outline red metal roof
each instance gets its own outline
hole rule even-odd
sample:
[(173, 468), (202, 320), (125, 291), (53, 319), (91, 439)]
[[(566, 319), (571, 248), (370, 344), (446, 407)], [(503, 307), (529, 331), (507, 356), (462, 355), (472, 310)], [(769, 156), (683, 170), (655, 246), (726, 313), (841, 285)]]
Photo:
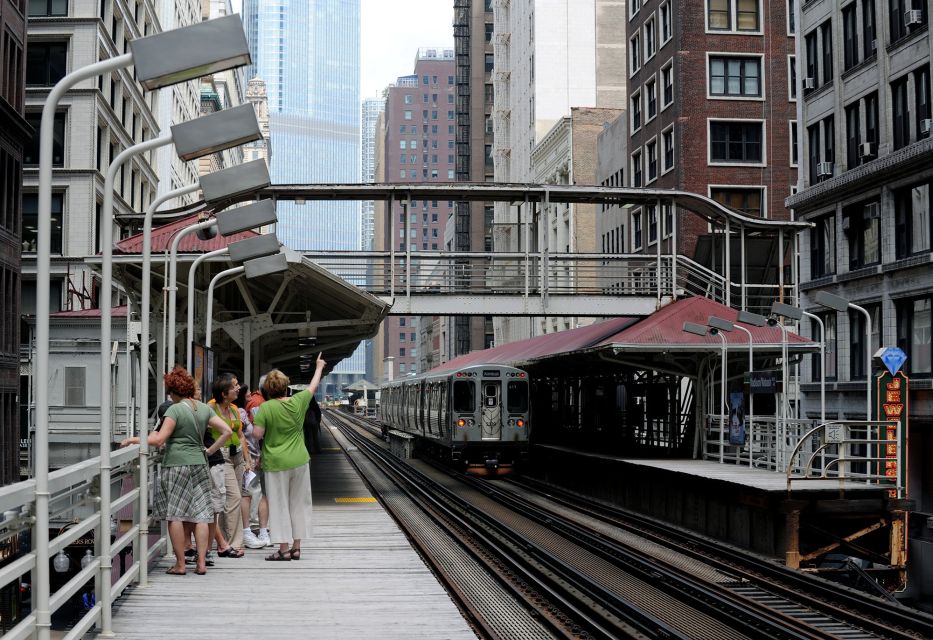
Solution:
[[(227, 247), (231, 243), (260, 235), (251, 230), (225, 237), (218, 235), (207, 241), (200, 240), (195, 233), (187, 234), (180, 244), (179, 249), (180, 253), (204, 253)], [(168, 251), (175, 236), (182, 229), (198, 222), (198, 215), (194, 215), (154, 228), (152, 232), (152, 249), (153, 253)], [(143, 234), (139, 233), (123, 240), (116, 244), (114, 253), (125, 254), (142, 254)]]
[[(84, 317), (93, 318), (99, 318), (101, 315), (101, 309), (87, 309), (83, 310), (72, 310), (55, 312), (50, 314), (50, 317), (59, 318), (80, 318)], [(113, 317), (127, 317), (127, 306), (123, 306), (113, 307), (111, 312)]]
[[(738, 311), (714, 301), (703, 297), (692, 297), (669, 304), (636, 324), (607, 337), (595, 346), (615, 345), (619, 346), (630, 345), (663, 347), (672, 345), (689, 346), (709, 345), (718, 349), (722, 345), (718, 336), (700, 336), (683, 331), (683, 323), (691, 322), (706, 326), (709, 316), (715, 316), (735, 323)], [(758, 327), (742, 324), (741, 326), (749, 330), (755, 345), (773, 344), (781, 344), (781, 330), (777, 327)], [(730, 332), (722, 332), (728, 345), (734, 345), (744, 348), (748, 347), (748, 336), (742, 331), (737, 330)], [(788, 331), (787, 335), (788, 343), (794, 345), (814, 344), (810, 340)]]
[(478, 364), (519, 364), (535, 359), (575, 351), (595, 345), (608, 336), (614, 334), (638, 321), (636, 317), (618, 317), (575, 329), (547, 334), (509, 343), (489, 349), (471, 352), (451, 360), (432, 370), (431, 373), (439, 373)]

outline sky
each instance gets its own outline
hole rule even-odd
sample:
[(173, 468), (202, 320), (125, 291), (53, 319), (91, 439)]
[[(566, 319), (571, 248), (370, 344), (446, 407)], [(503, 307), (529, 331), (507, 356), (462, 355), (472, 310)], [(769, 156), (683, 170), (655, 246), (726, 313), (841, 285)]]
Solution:
[(385, 87), (399, 77), (413, 73), (415, 56), (419, 47), (453, 47), (453, 0), (361, 0), (361, 98), (377, 97)]

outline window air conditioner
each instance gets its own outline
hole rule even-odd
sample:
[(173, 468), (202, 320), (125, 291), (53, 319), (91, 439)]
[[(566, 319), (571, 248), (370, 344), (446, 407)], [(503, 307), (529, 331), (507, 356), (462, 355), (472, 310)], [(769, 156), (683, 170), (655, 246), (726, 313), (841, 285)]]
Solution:
[(933, 127), (933, 119), (927, 118), (921, 120), (920, 125), (920, 130), (921, 134), (929, 136)]
[(905, 25), (909, 27), (909, 26), (922, 24), (923, 18), (923, 14), (922, 10), (911, 9), (905, 12)]
[(879, 219), (880, 217), (880, 203), (870, 203), (865, 205), (864, 210), (864, 217), (866, 220)]
[(803, 79), (803, 88), (806, 90), (811, 90), (816, 88), (816, 82), (815, 78), (808, 77)]
[(875, 143), (871, 142), (865, 142), (860, 145), (860, 158), (870, 158), (876, 156)]
[(818, 177), (831, 177), (833, 174), (833, 162), (821, 162), (817, 164), (817, 173)]

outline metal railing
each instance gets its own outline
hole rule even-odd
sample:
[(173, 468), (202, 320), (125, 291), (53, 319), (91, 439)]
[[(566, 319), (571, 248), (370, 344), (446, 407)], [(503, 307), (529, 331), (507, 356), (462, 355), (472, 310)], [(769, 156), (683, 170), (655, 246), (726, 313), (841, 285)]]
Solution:
[(743, 444), (730, 444), (729, 420), (727, 415), (724, 423), (726, 431), (720, 439), (720, 415), (714, 414), (708, 416), (707, 436), (704, 441), (703, 458), (717, 462), (722, 461), (755, 469), (760, 469), (778, 472), (783, 471), (796, 446), (808, 451), (805, 447), (804, 435), (814, 427), (816, 421), (792, 419), (782, 420), (773, 417), (760, 417), (756, 415), (753, 421), (745, 420), (745, 436)]
[[(140, 537), (148, 534), (139, 512), (139, 488), (133, 488), (111, 501), (111, 513), (132, 512), (129, 527), (124, 530), (117, 526), (115, 535), (110, 522), (102, 523), (99, 494), (101, 466), (99, 457), (95, 457), (49, 473), (49, 499), (50, 521), (64, 524), (60, 533), (49, 542), (50, 559), (84, 536), (93, 533), (96, 547), (95, 556), (50, 597), (49, 609), (53, 614), (90, 582), (94, 581), (94, 594), (102, 593), (99, 587), (101, 579), (111, 579), (112, 585), (110, 602), (97, 601), (63, 637), (67, 639), (80, 638), (100, 620), (103, 609), (109, 608), (130, 584), (139, 579), (140, 569), (139, 553)], [(0, 488), (0, 540), (9, 540), (27, 533), (34, 540), (36, 485), (35, 480), (27, 480)], [(139, 487), (139, 445), (114, 451), (111, 457), (112, 485), (118, 488), (126, 478), (132, 479), (135, 486)], [(32, 574), (31, 587), (35, 593), (36, 554), (34, 548), (0, 568), (0, 589), (21, 581), (26, 574)], [(123, 574), (115, 579), (101, 571), (100, 541), (102, 535), (115, 536), (109, 550), (110, 557), (104, 566), (110, 566), (112, 559), (129, 547), (133, 550), (132, 562)], [(36, 603), (33, 597), (31, 611), (3, 636), (1, 640), (16, 640), (33, 636), (36, 631)], [(166, 540), (163, 535), (147, 551), (147, 561), (164, 551)], [(81, 558), (69, 558), (71, 562), (79, 562)]]
[(790, 455), (786, 469), (788, 493), (793, 481), (839, 479), (841, 489), (842, 482), (860, 482), (886, 488), (892, 491), (896, 497), (903, 497), (905, 483), (901, 458), (902, 426), (900, 421), (829, 421), (818, 425), (802, 435)]

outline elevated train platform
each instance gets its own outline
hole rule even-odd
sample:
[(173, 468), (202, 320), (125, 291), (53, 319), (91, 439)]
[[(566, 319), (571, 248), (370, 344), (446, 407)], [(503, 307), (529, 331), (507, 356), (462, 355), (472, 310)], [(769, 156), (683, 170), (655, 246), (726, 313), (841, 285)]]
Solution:
[(314, 515), (314, 537), (303, 541), (301, 561), (268, 562), (263, 559), (274, 549), (246, 550), (245, 558), (218, 558), (204, 577), (194, 574), (192, 565), (185, 576), (166, 575), (165, 571), (175, 558), (170, 552), (150, 571), (150, 587), (131, 589), (114, 606), (113, 630), (119, 638), (197, 637), (201, 639), (254, 638), (367, 638), (398, 639), (437, 638), (441, 629), (445, 638), (467, 640), (476, 636), (442, 586), (415, 551), (397, 525), (375, 499), (327, 429), (322, 431), (322, 453), (311, 456)]

